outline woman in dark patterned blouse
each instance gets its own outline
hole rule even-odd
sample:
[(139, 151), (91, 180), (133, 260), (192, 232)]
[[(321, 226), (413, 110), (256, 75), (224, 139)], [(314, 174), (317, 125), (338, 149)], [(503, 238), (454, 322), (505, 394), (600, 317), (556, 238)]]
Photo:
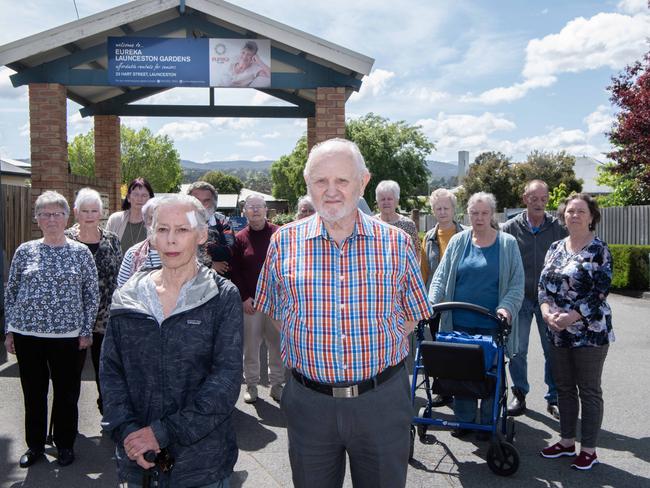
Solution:
[(48, 386), (51, 378), (54, 397), (52, 409), (54, 441), (58, 451), (58, 464), (65, 467), (74, 461), (73, 447), (77, 433), (80, 384), (79, 351), (91, 347), (93, 326), (97, 315), (99, 298), (96, 266), (91, 253), (86, 246), (67, 238), (64, 233), (70, 210), (68, 203), (62, 195), (53, 191), (47, 191), (38, 196), (35, 203), (35, 217), (44, 238), (23, 243), (18, 247), (11, 262), (10, 273), (5, 291), (6, 335), (5, 345), (8, 352), (17, 356), (25, 409), (25, 432), (28, 449), (19, 461), (20, 466), (25, 469), (43, 457), (47, 430)]
[(545, 266), (541, 274), (539, 285), (539, 303), (549, 334), (553, 375), (557, 384), (561, 437), (560, 441), (542, 450), (541, 455), (547, 458), (555, 458), (563, 456), (575, 456), (576, 430), (579, 408), (582, 412), (581, 431), (581, 450), (571, 466), (576, 469), (587, 470), (598, 462), (595, 448), (603, 416), (603, 404), (601, 381), (603, 367), (610, 343), (614, 340), (610, 307), (606, 301), (612, 277), (612, 257), (606, 244), (594, 235), (595, 228), (600, 219), (600, 212), (594, 199), (586, 194), (574, 194), (567, 198), (558, 209), (558, 217), (566, 225), (569, 236), (552, 244), (546, 256)]
[[(117, 276), (119, 271), (122, 255), (119, 238), (115, 233), (102, 229), (99, 224), (103, 209), (101, 198), (98, 192), (90, 188), (83, 188), (78, 193), (74, 205), (74, 212), (77, 223), (65, 231), (65, 236), (84, 244), (89, 248), (93, 255), (97, 269), (100, 299), (99, 308), (93, 331), (93, 343), (91, 349), (92, 362), (95, 370), (95, 377), (99, 395), (97, 402), (99, 410), (103, 415), (102, 397), (99, 388), (99, 363), (101, 348), (109, 316), (109, 312), (112, 296), (117, 286)], [(85, 350), (81, 360), (85, 360)]]

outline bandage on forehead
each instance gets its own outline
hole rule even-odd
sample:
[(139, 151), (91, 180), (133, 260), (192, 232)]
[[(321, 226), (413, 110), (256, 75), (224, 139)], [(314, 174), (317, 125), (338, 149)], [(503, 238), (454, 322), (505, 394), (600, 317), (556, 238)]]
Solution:
[(192, 228), (194, 228), (198, 226), (198, 223), (194, 211), (190, 211), (185, 213), (189, 222)]

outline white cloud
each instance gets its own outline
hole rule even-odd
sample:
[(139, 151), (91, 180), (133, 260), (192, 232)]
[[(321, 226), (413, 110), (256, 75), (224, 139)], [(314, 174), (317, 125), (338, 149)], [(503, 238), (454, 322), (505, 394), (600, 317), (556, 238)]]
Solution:
[(623, 12), (628, 14), (647, 13), (649, 8), (650, 8), (647, 0), (623, 0), (618, 3), (617, 7), (619, 11)]
[(274, 159), (264, 155), (257, 155), (253, 157), (252, 156), (251, 161), (266, 161)]
[(607, 132), (611, 131), (613, 122), (614, 122), (615, 118), (610, 107), (603, 105), (599, 105), (596, 110), (585, 117), (584, 121), (587, 125), (587, 133), (588, 137), (593, 137), (599, 135), (603, 135)]
[(209, 121), (215, 127), (224, 129), (235, 130), (239, 130), (248, 129), (254, 127), (257, 123), (256, 119), (246, 118), (238, 118), (227, 117), (223, 118), (214, 118)]
[(208, 123), (196, 121), (186, 121), (182, 122), (173, 122), (165, 124), (158, 130), (157, 135), (167, 135), (176, 141), (185, 140), (198, 140), (202, 138), (210, 131), (211, 127)]
[(68, 139), (72, 139), (79, 134), (85, 133), (92, 129), (94, 125), (92, 117), (82, 117), (78, 111), (74, 111), (70, 116), (69, 114), (67, 119), (68, 129)]
[(263, 147), (264, 143), (261, 142), (256, 140), (243, 140), (236, 143), (237, 146), (246, 147)]
[(447, 144), (453, 140), (460, 140), (470, 138), (486, 138), (488, 134), (498, 131), (508, 131), (516, 129), (516, 124), (500, 115), (486, 112), (479, 116), (472, 115), (458, 114), (448, 115), (442, 112), (434, 119), (422, 119), (416, 122), (416, 125), (420, 125), (425, 134), (435, 141), (437, 145), (442, 143)]
[(281, 134), (277, 131), (273, 131), (273, 132), (263, 134), (262, 137), (262, 138), (269, 139), (275, 139), (279, 137), (280, 137)]
[(558, 33), (529, 41), (526, 51), (526, 62), (522, 73), (525, 81), (506, 87), (500, 87), (485, 91), (478, 96), (466, 95), (462, 101), (477, 101), (485, 104), (513, 101), (524, 97), (531, 89), (550, 86), (557, 81), (557, 75), (564, 73), (574, 73), (606, 67), (613, 69), (619, 69), (642, 56), (647, 48), (647, 36), (650, 31), (650, 15), (624, 15), (617, 13), (600, 13), (588, 19), (581, 17), (576, 18), (567, 23)]
[(121, 124), (135, 130), (141, 129), (149, 125), (149, 121), (148, 117), (142, 116), (126, 116), (121, 118)]
[(0, 67), (0, 99), (21, 100), (26, 100), (28, 99), (27, 95), (28, 91), (26, 86), (16, 87), (13, 86), (9, 77), (16, 73), (12, 70), (5, 67)]
[(403, 96), (411, 101), (415, 100), (428, 103), (436, 103), (450, 97), (449, 93), (443, 91), (439, 91), (425, 86), (419, 86), (413, 87), (398, 92), (398, 95)]
[(359, 92), (355, 92), (350, 98), (351, 102), (360, 100), (367, 96), (371, 96), (375, 97), (384, 92), (391, 79), (395, 77), (395, 73), (394, 72), (382, 69), (374, 69), (370, 74), (363, 79)]

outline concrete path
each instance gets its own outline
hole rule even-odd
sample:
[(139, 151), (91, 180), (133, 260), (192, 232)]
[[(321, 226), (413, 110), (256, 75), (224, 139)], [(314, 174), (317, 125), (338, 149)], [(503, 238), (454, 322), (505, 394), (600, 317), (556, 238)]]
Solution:
[[(530, 364), (531, 393), (528, 397), (529, 415), (517, 418), (516, 444), (521, 460), (519, 471), (509, 479), (493, 475), (484, 461), (488, 443), (456, 440), (446, 430), (429, 433), (426, 445), (416, 440), (414, 459), (409, 468), (408, 487), (547, 487), (562, 488), (585, 487), (650, 487), (650, 360), (650, 300), (611, 295), (617, 341), (611, 348), (605, 366), (603, 385), (606, 409), (598, 451), (601, 464), (587, 473), (570, 470), (570, 459), (544, 460), (537, 455), (540, 449), (557, 439), (558, 423), (545, 413), (541, 350), (534, 326), (531, 339)], [(80, 435), (76, 445), (77, 460), (70, 467), (60, 468), (52, 456), (27, 470), (18, 468), (17, 462), (25, 447), (24, 442), (22, 397), (15, 358), (0, 350), (0, 488), (93, 488), (116, 487), (118, 482), (112, 457), (113, 446), (111, 440), (100, 435), (99, 416), (95, 406), (95, 389), (90, 364), (85, 369), (80, 402)], [(231, 486), (258, 488), (291, 486), (291, 474), (288, 460), (285, 420), (276, 403), (270, 399), (268, 387), (261, 387), (259, 401), (254, 405), (245, 405), (240, 395), (235, 415), (240, 451)], [(451, 413), (445, 407), (440, 413)], [(352, 486), (348, 478), (345, 487)]]

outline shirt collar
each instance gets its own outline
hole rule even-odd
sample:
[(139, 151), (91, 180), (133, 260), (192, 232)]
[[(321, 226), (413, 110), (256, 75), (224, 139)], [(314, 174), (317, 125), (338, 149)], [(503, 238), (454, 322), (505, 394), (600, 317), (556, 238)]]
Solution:
[[(329, 240), (329, 235), (319, 214), (315, 214), (314, 216), (309, 218), (307, 224), (306, 239), (313, 239), (317, 237), (321, 237)], [(371, 217), (364, 214), (364, 213), (357, 209), (357, 213), (356, 217), (355, 226), (351, 236), (360, 235), (372, 237), (374, 236), (374, 232), (372, 224), (370, 221)]]

